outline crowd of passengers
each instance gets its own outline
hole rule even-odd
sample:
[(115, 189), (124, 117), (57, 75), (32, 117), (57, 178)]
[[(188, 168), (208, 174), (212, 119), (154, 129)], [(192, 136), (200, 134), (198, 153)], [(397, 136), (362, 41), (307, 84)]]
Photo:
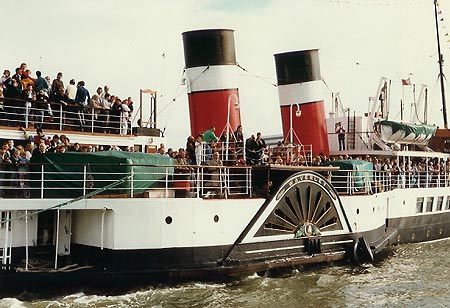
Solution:
[(13, 76), (9, 70), (5, 69), (0, 80), (0, 108), (2, 125), (18, 127), (25, 127), (33, 121), (35, 128), (51, 127), (62, 124), (66, 130), (75, 129), (83, 131), (90, 131), (126, 135), (130, 128), (131, 113), (133, 112), (133, 103), (130, 97), (123, 99), (111, 94), (108, 86), (98, 87), (95, 94), (91, 96), (83, 80), (77, 82), (72, 78), (66, 86), (62, 79), (64, 73), (58, 72), (55, 79), (51, 80), (49, 76), (43, 77), (41, 71), (36, 71), (34, 78), (26, 63), (22, 63), (16, 70)]
[(60, 135), (46, 136), (41, 128), (37, 128), (35, 136), (30, 135), (27, 131), (23, 129), (26, 142), (23, 144), (16, 145), (14, 140), (9, 140), (3, 143), (0, 152), (0, 197), (7, 197), (9, 192), (15, 194), (14, 190), (4, 188), (18, 187), (23, 188), (29, 186), (28, 180), (29, 164), (32, 157), (48, 153), (84, 152), (108, 151), (124, 151), (135, 152), (134, 146), (122, 147), (114, 145), (109, 146), (95, 145), (82, 145), (77, 142), (72, 144), (69, 138), (63, 134)]
[[(268, 147), (260, 132), (245, 139), (241, 125), (234, 131), (224, 131), (217, 137), (215, 126), (212, 126), (204, 132), (195, 136), (188, 136), (185, 148), (174, 150), (161, 144), (157, 150), (160, 155), (166, 155), (174, 159), (177, 172), (186, 172), (194, 169), (188, 166), (204, 165), (211, 166), (279, 165), (300, 166), (325, 166), (334, 160), (352, 159), (349, 155), (332, 157), (330, 158), (322, 154), (312, 157), (311, 153), (303, 151), (301, 146), (294, 146), (282, 141), (273, 147)], [(59, 153), (72, 152), (89, 152), (109, 150), (126, 151), (135, 152), (133, 147), (104, 146), (96, 145), (81, 145), (76, 142), (72, 144), (67, 136), (63, 135), (46, 136), (41, 128), (36, 128), (36, 134), (30, 135), (25, 129), (21, 128), (24, 133), (25, 141), (24, 145), (15, 145), (13, 139), (5, 142), (0, 153), (0, 172), (7, 171), (14, 176), (7, 183), (3, 181), (0, 186), (24, 187), (26, 183), (26, 175), (28, 171), (28, 164), (32, 156), (50, 152)], [(388, 189), (394, 186), (403, 188), (409, 187), (441, 186), (450, 184), (450, 158), (445, 161), (437, 159), (424, 159), (400, 160), (388, 158), (374, 157), (368, 155), (355, 157), (353, 159), (367, 161), (372, 165), (373, 177), (373, 184), (376, 190)]]

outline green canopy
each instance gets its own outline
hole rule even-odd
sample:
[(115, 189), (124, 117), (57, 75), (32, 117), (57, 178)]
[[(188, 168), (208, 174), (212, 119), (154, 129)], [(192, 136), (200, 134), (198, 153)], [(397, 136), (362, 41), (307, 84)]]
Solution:
[[(327, 165), (341, 168), (337, 171), (332, 171), (332, 183), (339, 191), (343, 188), (352, 187), (357, 189), (365, 187), (367, 183), (371, 182), (373, 179), (373, 163), (363, 160), (355, 160), (337, 160), (328, 162)], [(347, 175), (351, 175), (352, 184), (348, 182), (350, 179)], [(354, 171), (351, 173), (349, 171)]]
[[(44, 198), (74, 198), (103, 187), (129, 176), (131, 177), (112, 189), (103, 192), (102, 194), (130, 194), (133, 187), (133, 193), (140, 193), (150, 188), (165, 187), (165, 177), (173, 175), (173, 159), (164, 155), (115, 151), (106, 151), (102, 152), (85, 152), (49, 153), (38, 155), (34, 155), (31, 160), (31, 186), (36, 197), (41, 196), (41, 188), (44, 188)], [(41, 167), (44, 166), (44, 179), (41, 177)]]

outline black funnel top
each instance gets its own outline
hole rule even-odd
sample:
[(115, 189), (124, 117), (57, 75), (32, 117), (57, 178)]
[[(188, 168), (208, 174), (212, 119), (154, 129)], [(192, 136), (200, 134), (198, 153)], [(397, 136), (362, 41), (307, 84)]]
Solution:
[(318, 52), (317, 48), (312, 50), (298, 51), (276, 54), (275, 55), (275, 61), (278, 85), (283, 85), (306, 82), (310, 81), (321, 80), (320, 67)]
[(200, 30), (184, 32), (183, 34), (183, 39), (185, 63), (186, 68), (213, 65), (235, 65), (236, 61), (234, 35), (234, 31), (227, 29), (211, 29), (209, 30)]

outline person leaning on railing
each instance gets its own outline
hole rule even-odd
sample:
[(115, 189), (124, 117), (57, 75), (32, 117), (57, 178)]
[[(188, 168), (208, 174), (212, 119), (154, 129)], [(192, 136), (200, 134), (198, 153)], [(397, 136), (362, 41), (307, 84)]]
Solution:
[(215, 189), (215, 194), (221, 196), (220, 188), (221, 184), (221, 169), (220, 167), (224, 165), (220, 159), (220, 153), (216, 151), (217, 152), (214, 152), (212, 157), (213, 158), (208, 161), (208, 171), (210, 174), (210, 182), (208, 186), (214, 187)]
[(99, 101), (102, 107), (102, 108), (99, 115), (99, 123), (100, 121), (102, 127), (102, 131), (101, 132), (105, 133), (109, 133), (110, 129), (109, 130), (110, 123), (109, 125), (110, 119), (110, 114), (111, 104), (109, 100), (110, 100), (110, 94), (108, 93), (102, 92), (102, 94)]
[(110, 122), (111, 130), (110, 132), (114, 134), (119, 134), (120, 132), (120, 119), (122, 111), (122, 101), (117, 97), (112, 97), (113, 101), (110, 112)]
[(219, 139), (215, 134), (215, 127), (213, 124), (210, 128), (203, 133), (203, 140), (206, 144), (205, 151), (206, 159), (210, 159), (214, 148)]
[(23, 120), (24, 109), (25, 107), (23, 101), (18, 100), (18, 99), (22, 92), (20, 83), (14, 78), (9, 78), (8, 80), (4, 81), (3, 86), (4, 84), (4, 92), (3, 94), (5, 98), (3, 105), (4, 114), (5, 114), (6, 125), (11, 126), (16, 126), (19, 119)]
[(57, 124), (65, 124), (65, 123), (64, 119), (67, 118), (69, 110), (68, 105), (68, 100), (65, 94), (65, 90), (64, 88), (60, 88), (57, 93), (55, 93), (50, 96), (50, 103), (52, 107), (54, 117)]
[(37, 94), (36, 96), (36, 100), (34, 105), (32, 105), (32, 108), (34, 108), (35, 122), (35, 127), (38, 128), (42, 128), (44, 122), (45, 112), (48, 108), (48, 97), (45, 91), (41, 89)]
[(90, 111), (89, 114), (89, 118), (93, 118), (90, 120), (93, 121), (94, 129), (94, 131), (99, 132), (101, 131), (100, 126), (101, 124), (99, 120), (99, 114), (100, 114), (103, 107), (99, 101), (99, 96), (96, 94), (94, 94), (89, 102), (88, 107)]
[(204, 161), (205, 160), (204, 153), (204, 147), (206, 147), (205, 143), (203, 140), (203, 135), (199, 134), (196, 139), (194, 144), (195, 146), (195, 161), (197, 165), (201, 165)]
[(245, 144), (245, 148), (246, 160), (248, 165), (254, 165), (258, 163), (259, 158), (257, 153), (259, 148), (257, 142), (256, 144), (256, 139), (255, 135), (251, 135), (251, 137), (246, 140)]
[(184, 149), (180, 148), (175, 160), (173, 185), (175, 189), (175, 197), (181, 197), (186, 198), (190, 197), (191, 173), (193, 169), (188, 163), (186, 159), (186, 152)]
[(75, 98), (75, 102), (78, 106), (78, 116), (80, 129), (84, 131), (85, 127), (86, 127), (85, 114), (85, 108), (90, 100), (90, 96), (89, 91), (85, 88), (85, 84), (84, 81), (79, 81)]
[(10, 192), (10, 189), (8, 189), (11, 183), (10, 179), (11, 171), (12, 173), (11, 166), (12, 162), (11, 161), (11, 155), (9, 151), (9, 147), (7, 143), (6, 142), (2, 144), (2, 147), (0, 151), (0, 197), (7, 197)]

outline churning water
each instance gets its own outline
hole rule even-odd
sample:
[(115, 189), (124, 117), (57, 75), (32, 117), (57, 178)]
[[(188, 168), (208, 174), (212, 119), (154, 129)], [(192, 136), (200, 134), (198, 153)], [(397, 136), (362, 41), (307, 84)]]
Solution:
[(161, 308), (184, 307), (270, 307), (282, 308), (309, 307), (327, 308), (336, 307), (450, 307), (450, 240), (430, 243), (403, 245), (389, 249), (384, 257), (373, 265), (357, 267), (350, 265), (329, 266), (309, 268), (303, 271), (294, 271), (290, 276), (281, 278), (272, 278), (253, 276), (231, 283), (192, 283), (171, 287), (150, 287), (125, 294), (112, 296), (99, 294), (94, 295), (79, 293), (42, 300), (23, 300), (8, 298), (0, 300), (0, 308), (7, 307), (74, 307), (78, 308), (91, 307), (148, 307)]

